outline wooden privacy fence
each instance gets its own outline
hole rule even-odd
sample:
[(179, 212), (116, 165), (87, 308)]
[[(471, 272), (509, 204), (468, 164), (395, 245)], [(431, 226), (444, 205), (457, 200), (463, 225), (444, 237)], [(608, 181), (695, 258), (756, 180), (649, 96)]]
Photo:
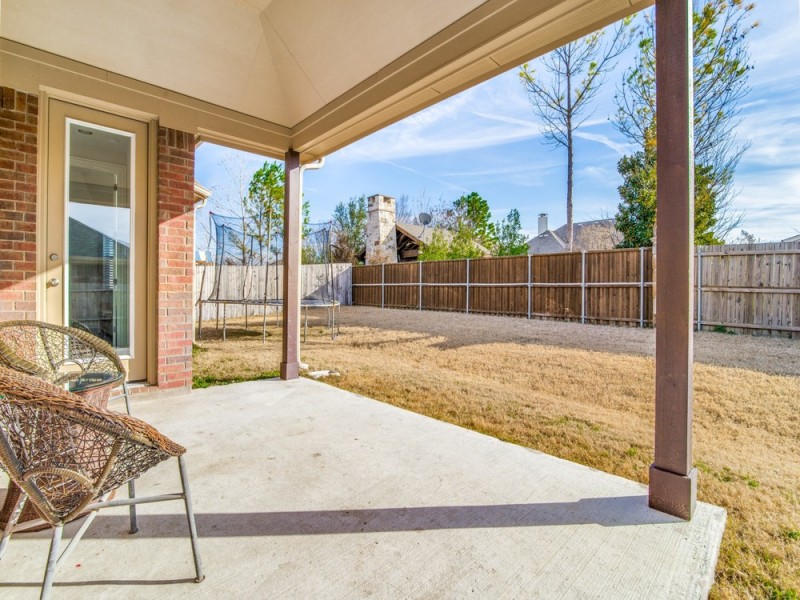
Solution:
[[(353, 304), (360, 305), (560, 319), (598, 323), (612, 323), (645, 326), (653, 323), (653, 256), (651, 248), (631, 249), (363, 266), (352, 268)], [(757, 330), (795, 336), (800, 332), (800, 244), (762, 244), (749, 246), (720, 246), (698, 247), (695, 265), (697, 329), (721, 327), (751, 331)]]
[(744, 331), (778, 333), (796, 338), (800, 337), (800, 242), (742, 245), (714, 246), (699, 247), (695, 260), (696, 272), (696, 306), (695, 317), (698, 330), (722, 327)]
[(652, 264), (650, 248), (599, 252), (567, 253), (365, 266), (353, 268), (353, 304), (387, 307), (453, 311), (472, 313), (567, 319), (585, 322), (648, 324), (652, 318)]

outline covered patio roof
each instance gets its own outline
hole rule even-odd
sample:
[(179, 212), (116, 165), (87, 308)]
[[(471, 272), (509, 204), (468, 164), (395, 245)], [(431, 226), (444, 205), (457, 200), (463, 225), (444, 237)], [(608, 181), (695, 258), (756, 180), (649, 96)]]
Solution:
[(34, 91), (44, 81), (60, 80), (74, 93), (114, 104), (123, 95), (128, 106), (159, 116), (162, 125), (198, 133), (198, 137), (283, 158), (288, 149), (300, 152), (302, 163), (324, 156), (370, 133), (560, 45), (652, 4), (652, 0), (413, 0), (349, 0), (332, 3), (325, 0), (198, 0), (192, 2), (104, 0), (40, 1), (4, 0), (0, 14), (0, 68), (7, 86)]
[[(285, 159), (282, 379), (298, 378), (300, 366), (300, 284), (302, 204), (302, 174), (308, 163), (442, 99), (653, 3), (648, 0), (404, 0), (341, 0), (198, 0), (191, 2), (148, 0), (3, 1), (0, 7), (0, 73), (3, 85), (38, 95), (55, 90), (59, 98), (144, 119), (212, 141)], [(658, 231), (655, 461), (650, 472), (649, 505), (690, 520), (695, 509), (697, 472), (692, 465), (692, 279), (693, 267), (692, 28), (692, 0), (657, 0), (656, 11), (658, 135)]]
[[(138, 534), (129, 535), (126, 507), (102, 512), (56, 577), (55, 594), (58, 598), (85, 598), (100, 591), (116, 598), (386, 598), (667, 598), (704, 599), (711, 585), (725, 518), (724, 510), (700, 502), (691, 523), (647, 507), (645, 486), (306, 379), (291, 381), (261, 381), (205, 389), (165, 401), (154, 396), (136, 400), (136, 413), (185, 446), (206, 581), (194, 584), (191, 552), (181, 503), (141, 504)], [(0, 574), (4, 600), (36, 597), (47, 550), (49, 533), (18, 535), (9, 545)], [(175, 464), (166, 462), (137, 480), (137, 494), (162, 493), (178, 486)]]

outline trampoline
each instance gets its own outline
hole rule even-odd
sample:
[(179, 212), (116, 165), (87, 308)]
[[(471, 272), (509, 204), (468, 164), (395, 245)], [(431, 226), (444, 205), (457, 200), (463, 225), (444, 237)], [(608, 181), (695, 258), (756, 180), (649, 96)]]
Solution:
[[(216, 327), (219, 331), (221, 319), (223, 341), (227, 338), (228, 308), (232, 306), (244, 307), (245, 329), (248, 329), (249, 307), (261, 308), (262, 341), (266, 342), (268, 314), (274, 311), (276, 318), (276, 326), (280, 326), (283, 302), (281, 290), (283, 236), (278, 228), (282, 223), (275, 223), (268, 219), (259, 221), (253, 218), (227, 216), (210, 213), (210, 219), (214, 245), (213, 264), (205, 263), (196, 304), (198, 308), (198, 323), (197, 338), (202, 339), (204, 306), (215, 306)], [(339, 332), (337, 319), (340, 303), (335, 297), (334, 272), (331, 260), (331, 223), (304, 224), (302, 240), (302, 265), (318, 265), (313, 278), (303, 277), (304, 289), (300, 304), (304, 313), (303, 342), (307, 338), (309, 309), (325, 309), (327, 317), (325, 325), (335, 340)], [(213, 279), (210, 292), (203, 296), (209, 267), (213, 267)]]

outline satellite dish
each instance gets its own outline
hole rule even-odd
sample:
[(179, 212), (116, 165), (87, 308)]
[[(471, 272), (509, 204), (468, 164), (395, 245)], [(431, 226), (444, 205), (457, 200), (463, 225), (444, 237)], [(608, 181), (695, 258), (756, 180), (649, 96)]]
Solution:
[(432, 219), (432, 216), (428, 213), (422, 212), (418, 215), (418, 219), (420, 223), (424, 226), (426, 226), (431, 223)]

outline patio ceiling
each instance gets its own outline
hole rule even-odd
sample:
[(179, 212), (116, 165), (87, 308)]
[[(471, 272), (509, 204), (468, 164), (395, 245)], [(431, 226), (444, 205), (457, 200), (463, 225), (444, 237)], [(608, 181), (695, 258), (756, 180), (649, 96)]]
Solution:
[(300, 152), (304, 162), (329, 153), (391, 123), (566, 42), (651, 4), (651, 0), (346, 0), (197, 0), (193, 1), (59, 0), (4, 0), (0, 9), (0, 67), (7, 84), (34, 92), (60, 81), (73, 93), (113, 103), (123, 94), (144, 112), (157, 114), (164, 125), (197, 132), (199, 137), (260, 151), (281, 158), (290, 147)]

